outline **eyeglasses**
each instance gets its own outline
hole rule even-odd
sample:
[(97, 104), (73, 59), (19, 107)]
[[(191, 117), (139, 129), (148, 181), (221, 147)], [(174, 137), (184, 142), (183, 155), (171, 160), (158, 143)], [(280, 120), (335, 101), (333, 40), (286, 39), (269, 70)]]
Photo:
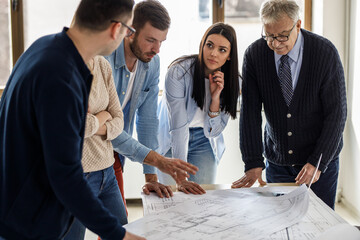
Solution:
[[(279, 42), (284, 42), (288, 41), (292, 31), (296, 25), (298, 23), (295, 23), (291, 29), (285, 32), (289, 32), (290, 33), (286, 36), (282, 35), (274, 36), (268, 36), (261, 34), (261, 36), (265, 41), (272, 42), (276, 39)], [(263, 33), (263, 28), (262, 31)]]
[(127, 28), (127, 32), (126, 37), (129, 37), (135, 33), (136, 31), (135, 29), (131, 27), (120, 21), (112, 20), (111, 21), (111, 22), (118, 23), (120, 23)]

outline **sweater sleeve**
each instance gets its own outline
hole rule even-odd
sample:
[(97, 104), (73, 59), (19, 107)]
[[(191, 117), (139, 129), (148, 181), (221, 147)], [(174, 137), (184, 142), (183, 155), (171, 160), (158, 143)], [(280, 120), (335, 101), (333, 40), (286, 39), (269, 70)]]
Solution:
[(115, 85), (112, 74), (111, 66), (109, 62), (105, 58), (101, 57), (97, 57), (103, 78), (108, 92), (109, 98), (109, 102), (107, 110), (113, 118), (105, 123), (107, 129), (106, 140), (112, 140), (119, 136), (123, 129), (124, 125), (123, 114), (119, 100), (115, 87)]
[(241, 107), (240, 116), (240, 149), (242, 154), (242, 158), (245, 164), (245, 172), (253, 168), (261, 167), (265, 167), (262, 154), (263, 153), (262, 136), (262, 118), (261, 114), (262, 108), (262, 102), (256, 79), (256, 72), (252, 58), (251, 46), (249, 47), (244, 56), (243, 66), (242, 71), (243, 73)]
[(346, 91), (343, 67), (337, 51), (333, 45), (329, 42), (327, 52), (329, 55), (325, 56), (326, 60), (322, 62), (327, 65), (322, 69), (324, 71), (322, 82), (320, 89), (320, 97), (322, 105), (324, 120), (320, 136), (317, 141), (314, 151), (309, 157), (307, 161), (316, 167), (320, 154), (322, 154), (322, 159), (319, 168), (322, 172), (326, 171), (328, 165), (335, 156), (342, 140), (342, 134), (344, 130), (347, 112), (346, 97)]
[(94, 115), (90, 113), (87, 113), (86, 119), (86, 123), (85, 130), (84, 138), (88, 138), (92, 136), (98, 131), (99, 127), (99, 123), (98, 118)]

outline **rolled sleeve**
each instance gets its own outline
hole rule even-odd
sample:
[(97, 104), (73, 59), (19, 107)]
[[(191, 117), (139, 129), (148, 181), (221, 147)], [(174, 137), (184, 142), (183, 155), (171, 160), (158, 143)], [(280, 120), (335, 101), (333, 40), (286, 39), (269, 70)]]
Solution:
[(113, 140), (112, 139), (112, 144), (115, 151), (124, 156), (128, 158), (132, 161), (138, 162), (142, 164), (145, 158), (151, 150), (131, 137), (130, 135), (123, 131), (120, 135)]
[(207, 115), (205, 120), (204, 129), (204, 133), (207, 138), (211, 138), (218, 137), (222, 132), (225, 128), (227, 124), (229, 119), (229, 115), (223, 112), (221, 112), (221, 114), (219, 116), (212, 118)]

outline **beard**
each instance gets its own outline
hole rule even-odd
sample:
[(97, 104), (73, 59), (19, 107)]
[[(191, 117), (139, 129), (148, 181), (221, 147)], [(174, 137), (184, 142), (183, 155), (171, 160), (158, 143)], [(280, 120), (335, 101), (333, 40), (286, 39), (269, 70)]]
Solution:
[(151, 55), (155, 56), (156, 54), (156, 53), (152, 51), (150, 52), (146, 52), (144, 53), (140, 48), (138, 43), (138, 39), (136, 35), (135, 36), (133, 42), (130, 43), (130, 48), (134, 55), (141, 61), (147, 63), (151, 61), (153, 59), (147, 55)]

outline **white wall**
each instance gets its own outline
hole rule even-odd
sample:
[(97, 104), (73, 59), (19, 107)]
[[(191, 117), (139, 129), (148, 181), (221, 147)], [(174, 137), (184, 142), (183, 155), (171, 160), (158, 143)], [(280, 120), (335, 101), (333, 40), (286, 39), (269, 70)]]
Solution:
[(341, 60), (345, 68), (347, 63), (346, 58), (346, 23), (346, 8), (348, 0), (313, 0), (312, 16), (313, 18), (312, 24), (313, 28), (313, 32), (323, 36), (330, 40), (336, 47), (340, 55)]
[(347, 88), (348, 115), (344, 133), (344, 146), (340, 158), (340, 173), (338, 189), (340, 200), (360, 218), (360, 163), (359, 159), (360, 153), (360, 108), (356, 105), (360, 103), (360, 95), (355, 93), (360, 92), (360, 84), (358, 80), (360, 77), (360, 32), (359, 28), (360, 22), (360, 3), (356, 0), (313, 0), (314, 7), (313, 10), (313, 21), (314, 31), (328, 38), (334, 43), (338, 50), (344, 66)]
[(360, 96), (358, 93), (360, 90), (360, 85), (359, 81), (360, 77), (360, 32), (359, 28), (360, 22), (360, 3), (356, 0), (351, 0), (349, 3), (349, 10), (347, 16), (349, 16), (349, 41), (348, 48), (349, 52), (348, 63), (348, 83), (347, 87), (348, 109), (348, 117), (344, 137), (344, 148), (342, 152), (342, 157), (339, 186), (341, 190), (342, 200), (360, 219), (360, 176), (359, 172), (360, 168), (360, 110), (358, 105), (360, 102)]

